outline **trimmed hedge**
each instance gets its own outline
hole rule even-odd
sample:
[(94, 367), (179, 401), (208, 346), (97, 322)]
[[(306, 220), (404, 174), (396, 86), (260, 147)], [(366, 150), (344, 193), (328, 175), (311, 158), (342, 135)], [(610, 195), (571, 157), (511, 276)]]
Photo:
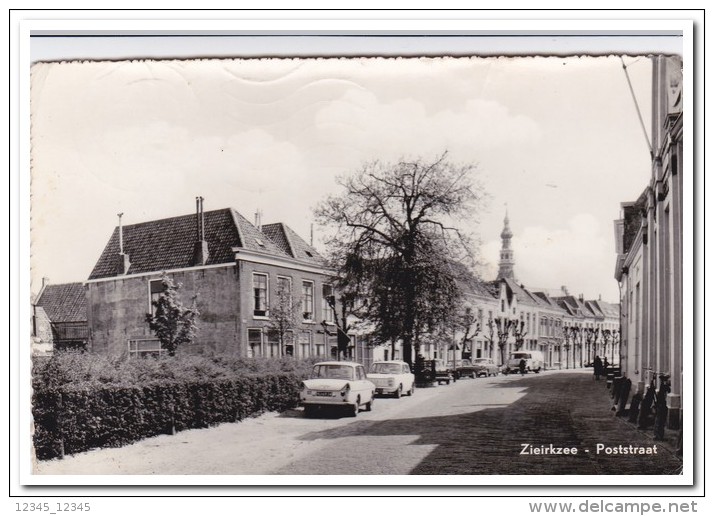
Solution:
[(182, 382), (166, 379), (143, 385), (128, 386), (124, 385), (66, 384), (59, 387), (47, 386), (35, 389), (33, 396), (33, 412), (35, 427), (34, 441), (37, 459), (46, 460), (99, 447), (118, 447), (149, 437), (194, 428), (204, 428), (222, 423), (239, 421), (269, 411), (283, 411), (298, 405), (302, 376), (293, 371), (207, 380)]

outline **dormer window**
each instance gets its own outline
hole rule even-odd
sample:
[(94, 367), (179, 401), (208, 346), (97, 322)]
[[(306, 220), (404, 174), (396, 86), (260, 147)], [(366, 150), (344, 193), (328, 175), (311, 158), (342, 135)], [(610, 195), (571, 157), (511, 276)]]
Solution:
[(309, 257), (313, 257), (313, 254), (309, 251), (305, 251), (306, 255)]

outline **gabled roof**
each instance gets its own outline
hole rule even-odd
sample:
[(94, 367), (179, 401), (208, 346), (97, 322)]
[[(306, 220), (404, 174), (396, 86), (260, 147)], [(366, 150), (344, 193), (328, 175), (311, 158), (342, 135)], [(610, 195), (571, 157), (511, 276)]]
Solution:
[(502, 280), (504, 281), (515, 296), (519, 304), (524, 304), (534, 306), (541, 306), (545, 303), (540, 298), (536, 296), (512, 279), (507, 278)]
[(261, 226), (262, 232), (284, 252), (296, 259), (323, 265), (325, 264), (325, 260), (318, 252), (315, 248), (310, 245), (288, 226), (283, 223), (274, 223)]
[(602, 316), (610, 318), (619, 318), (619, 305), (606, 302), (598, 299), (589, 302), (592, 306), (598, 310)]
[[(499, 282), (485, 282), (480, 279), (474, 271), (465, 264), (454, 261), (449, 261), (449, 267), (455, 275), (457, 280), (465, 293), (475, 295), (484, 298), (498, 298), (500, 291)], [(496, 283), (495, 288), (489, 283)]]
[(592, 301), (585, 301), (584, 303), (588, 310), (596, 316), (594, 317), (600, 318), (604, 318), (604, 315), (596, 304)]
[[(123, 249), (131, 264), (127, 272), (127, 275), (191, 267), (194, 263), (194, 247), (197, 241), (198, 216), (194, 214), (186, 215), (123, 226), (122, 231)], [(262, 232), (233, 208), (216, 210), (204, 212), (204, 233), (208, 248), (208, 258), (206, 265), (226, 264), (235, 262), (233, 248), (237, 247), (260, 252), (275, 256), (295, 258), (284, 241), (272, 232)], [(112, 277), (117, 276), (117, 263), (119, 252), (119, 228), (116, 227), (88, 279)], [(298, 240), (297, 249), (311, 248), (286, 226), (282, 225), (291, 243)]]
[(539, 298), (543, 303), (545, 305), (552, 309), (560, 311), (566, 311), (561, 305), (557, 303), (557, 301), (544, 292), (534, 292), (533, 294)]
[(482, 282), (481, 286), (484, 291), (491, 297), (498, 299), (500, 295), (501, 281), (499, 280), (490, 281)]
[(597, 315), (587, 306), (585, 302), (574, 296), (563, 296), (555, 298), (555, 299), (561, 306), (567, 310), (570, 315), (580, 317), (597, 317)]
[(54, 323), (65, 322), (87, 322), (86, 295), (84, 287), (81, 282), (64, 284), (50, 285), (45, 286), (35, 304), (37, 306), (43, 309), (50, 321)]

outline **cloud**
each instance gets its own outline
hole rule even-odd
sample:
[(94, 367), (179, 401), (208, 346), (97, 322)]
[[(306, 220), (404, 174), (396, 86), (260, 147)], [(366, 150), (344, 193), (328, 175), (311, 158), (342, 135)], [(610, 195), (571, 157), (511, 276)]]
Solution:
[(535, 145), (542, 135), (536, 122), (526, 116), (511, 112), (498, 102), (476, 99), (468, 100), (461, 105), (430, 112), (422, 102), (409, 97), (382, 103), (371, 91), (354, 89), (347, 92), (340, 100), (325, 106), (315, 116), (316, 140), (341, 149), (342, 155), (333, 157), (354, 162), (370, 157), (377, 157), (389, 161), (409, 156), (422, 156), (437, 155), (447, 148), (456, 160), (477, 161), (486, 152), (500, 152), (512, 145)]

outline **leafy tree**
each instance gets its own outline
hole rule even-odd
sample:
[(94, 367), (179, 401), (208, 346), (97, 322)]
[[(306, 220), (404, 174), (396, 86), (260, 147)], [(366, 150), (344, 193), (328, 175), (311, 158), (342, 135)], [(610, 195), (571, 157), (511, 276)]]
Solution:
[(152, 302), (154, 313), (146, 314), (146, 319), (151, 330), (155, 333), (161, 344), (162, 348), (166, 350), (170, 356), (174, 356), (179, 346), (192, 342), (198, 328), (196, 321), (200, 313), (196, 307), (196, 300), (197, 296), (193, 296), (191, 306), (187, 307), (182, 304), (177, 292), (182, 288), (182, 284), (175, 284), (170, 277), (164, 274), (161, 279), (163, 290), (157, 299)]
[(374, 324), (375, 336), (384, 342), (402, 341), (405, 361), (412, 363), (412, 352), (418, 353), (421, 344), (451, 324), (459, 303), (460, 291), (456, 273), (450, 265), (454, 262), (472, 261), (474, 250), (467, 235), (454, 224), (455, 220), (473, 219), (475, 208), (482, 199), (480, 187), (473, 181), (474, 166), (452, 164), (445, 153), (433, 161), (400, 161), (391, 165), (376, 161), (368, 164), (354, 174), (339, 179), (340, 193), (325, 200), (316, 210), (317, 220), (335, 231), (328, 243), (334, 267), (340, 271), (342, 287), (350, 291), (350, 296), (368, 299), (364, 314)]

